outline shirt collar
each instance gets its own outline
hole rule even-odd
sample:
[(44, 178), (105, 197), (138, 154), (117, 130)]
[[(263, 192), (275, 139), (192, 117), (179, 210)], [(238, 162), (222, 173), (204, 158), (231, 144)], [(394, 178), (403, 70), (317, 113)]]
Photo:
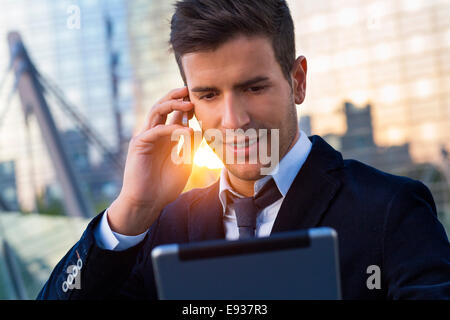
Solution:
[[(263, 187), (266, 182), (273, 178), (284, 199), (292, 183), (309, 155), (312, 145), (312, 143), (304, 132), (300, 130), (300, 136), (297, 141), (291, 149), (281, 160), (273, 170), (274, 174), (265, 176), (255, 182), (254, 191), (255, 194)], [(219, 187), (219, 198), (225, 214), (227, 203), (226, 190), (239, 197), (244, 197), (232, 189), (228, 180), (228, 176), (226, 168), (223, 168), (221, 172)]]

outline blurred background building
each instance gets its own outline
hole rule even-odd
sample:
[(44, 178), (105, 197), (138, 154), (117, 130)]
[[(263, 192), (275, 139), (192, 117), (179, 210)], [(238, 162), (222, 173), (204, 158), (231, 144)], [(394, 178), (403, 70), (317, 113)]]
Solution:
[[(175, 0), (0, 0), (0, 212), (0, 239), (9, 241), (0, 248), (0, 289), (0, 298), (34, 297), (56, 263), (79, 237), (89, 219), (68, 217), (61, 186), (42, 134), (42, 126), (30, 110), (23, 107), (17, 93), (13, 93), (15, 77), (12, 71), (7, 73), (10, 57), (6, 36), (9, 31), (16, 30), (20, 33), (30, 56), (39, 72), (62, 93), (66, 102), (84, 119), (86, 126), (82, 126), (62, 108), (60, 101), (47, 92), (46, 97), (60, 137), (82, 192), (93, 208), (91, 215), (106, 208), (117, 195), (121, 186), (121, 171), (112, 159), (124, 159), (128, 140), (141, 126), (150, 107), (169, 90), (183, 85), (174, 57), (169, 51), (169, 25)], [(298, 107), (300, 128), (308, 134), (319, 134), (348, 158), (354, 158), (391, 173), (404, 175), (423, 181), (431, 190), (437, 204), (439, 218), (450, 232), (450, 6), (450, 0), (288, 0), (296, 27), (297, 52), (308, 59), (307, 96), (304, 104)], [(208, 185), (218, 178), (222, 164), (203, 142), (195, 157), (194, 170), (185, 190)], [(87, 139), (86, 129), (102, 141), (103, 148)], [(190, 126), (199, 129), (197, 121), (191, 119)]]
[(302, 54), (309, 58), (309, 68), (307, 97), (301, 109), (303, 114), (310, 116), (312, 133), (324, 136), (348, 158), (355, 158), (388, 172), (408, 176), (422, 181), (431, 189), (437, 205), (440, 219), (448, 226), (450, 222), (450, 170), (448, 159), (450, 142), (450, 0), (395, 0), (362, 1), (350, 0), (336, 1), (320, 0), (316, 1), (289, 1), (296, 26), (296, 38), (298, 54)]
[[(40, 72), (59, 87), (71, 104), (75, 105), (79, 114), (89, 120), (89, 124), (101, 137), (107, 147), (113, 152), (119, 152), (119, 144), (118, 127), (125, 137), (130, 137), (134, 126), (133, 69), (130, 63), (130, 55), (127, 26), (127, 13), (125, 1), (56, 1), (46, 0), (32, 1), (24, 0), (12, 1), (2, 0), (0, 14), (0, 70), (5, 71), (10, 61), (8, 45), (6, 37), (8, 31), (16, 30), (20, 32), (31, 58)], [(0, 115), (0, 162), (10, 161), (14, 163), (16, 182), (16, 191), (22, 211), (36, 211), (40, 197), (55, 197), (55, 202), (61, 194), (40, 130), (40, 125), (32, 115), (24, 112), (17, 94), (13, 96), (7, 109), (5, 105), (14, 83), (14, 78), (11, 73), (5, 80), (1, 94)], [(114, 195), (120, 187), (120, 180), (104, 160), (104, 155), (95, 147), (87, 144), (86, 140), (77, 128), (75, 123), (62, 112), (55, 102), (49, 99), (48, 103), (61, 134), (77, 172), (91, 176), (91, 169), (96, 169), (95, 187), (83, 177), (83, 190), (89, 198), (93, 192), (97, 196), (91, 200), (104, 206), (105, 199)], [(71, 7), (80, 9), (80, 27), (69, 25), (70, 19), (74, 14)], [(121, 126), (117, 126), (116, 115), (120, 111)]]

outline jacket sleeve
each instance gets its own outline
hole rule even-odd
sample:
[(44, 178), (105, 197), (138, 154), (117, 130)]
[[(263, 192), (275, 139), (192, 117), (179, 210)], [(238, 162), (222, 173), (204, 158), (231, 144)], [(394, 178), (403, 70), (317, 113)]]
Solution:
[[(142, 242), (135, 246), (122, 251), (115, 251), (102, 249), (97, 245), (94, 235), (94, 231), (101, 218), (103, 211), (90, 222), (79, 241), (71, 248), (53, 270), (48, 280), (38, 295), (37, 299), (64, 300), (89, 299), (141, 299), (149, 297), (149, 293), (145, 291), (143, 281), (140, 280), (142, 267), (140, 261), (144, 260), (146, 254), (144, 250), (150, 248), (154, 231), (159, 222), (159, 218), (153, 225)], [(156, 298), (156, 292), (151, 296)]]
[(435, 203), (429, 189), (420, 182), (409, 179), (392, 199), (384, 222), (383, 249), (382, 281), (387, 287), (388, 298), (393, 299), (450, 299), (450, 245), (445, 230), (437, 218)]

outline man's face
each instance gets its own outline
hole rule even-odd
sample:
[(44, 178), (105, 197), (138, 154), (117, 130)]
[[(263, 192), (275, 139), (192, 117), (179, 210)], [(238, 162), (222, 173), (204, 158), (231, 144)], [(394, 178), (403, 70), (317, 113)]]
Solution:
[(195, 116), (201, 123), (203, 132), (209, 129), (217, 129), (222, 132), (223, 140), (221, 144), (222, 150), (218, 152), (229, 172), (239, 179), (248, 180), (258, 180), (261, 176), (260, 169), (263, 165), (259, 158), (256, 164), (238, 164), (234, 161), (227, 163), (225, 153), (245, 152), (247, 156), (253, 149), (259, 146), (263, 139), (257, 140), (257, 142), (249, 141), (243, 144), (239, 137), (227, 140), (226, 129), (240, 129), (244, 130), (253, 129), (259, 134), (259, 129), (267, 129), (267, 153), (270, 157), (271, 143), (271, 129), (279, 129), (279, 158), (281, 159), (287, 152), (298, 132), (297, 117), (293, 91), (283, 74), (281, 67), (276, 60), (270, 40), (265, 37), (253, 37), (239, 36), (225, 43), (213, 51), (201, 51), (182, 55), (182, 63), (185, 74), (191, 100), (195, 106)]

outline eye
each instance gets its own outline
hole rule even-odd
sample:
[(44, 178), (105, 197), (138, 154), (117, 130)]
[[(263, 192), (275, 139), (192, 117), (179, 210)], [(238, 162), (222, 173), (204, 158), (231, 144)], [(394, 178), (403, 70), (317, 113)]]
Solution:
[(205, 95), (199, 97), (201, 98), (198, 99), (203, 100), (211, 100), (213, 97), (214, 99), (215, 93), (212, 92)]
[(252, 93), (258, 93), (262, 91), (264, 88), (265, 90), (265, 86), (252, 86), (254, 87), (249, 87), (247, 90)]

